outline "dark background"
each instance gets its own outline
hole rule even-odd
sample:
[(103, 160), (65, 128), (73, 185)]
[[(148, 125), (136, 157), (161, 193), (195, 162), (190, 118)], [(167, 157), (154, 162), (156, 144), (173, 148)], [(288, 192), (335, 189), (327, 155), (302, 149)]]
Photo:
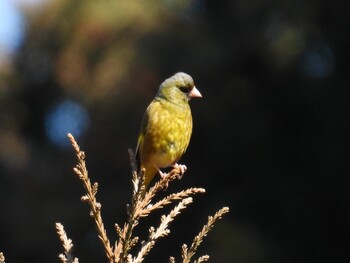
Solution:
[[(254, 0), (218, 1), (135, 1), (63, 1), (53, 0), (35, 10), (25, 11), (27, 18), (25, 39), (8, 65), (0, 69), (0, 251), (4, 252), (7, 262), (57, 262), (62, 249), (55, 232), (54, 222), (61, 222), (75, 245), (74, 255), (82, 262), (102, 262), (106, 260), (87, 206), (79, 201), (84, 189), (72, 171), (76, 159), (65, 134), (71, 131), (87, 155), (87, 164), (92, 180), (99, 182), (98, 200), (102, 203), (102, 213), (112, 244), (116, 238), (113, 223), (122, 224), (126, 218), (126, 207), (131, 195), (131, 178), (127, 149), (134, 148), (143, 112), (164, 79), (179, 71), (190, 73), (204, 99), (190, 101), (195, 124), (190, 147), (181, 161), (189, 168), (183, 179), (170, 185), (169, 192), (191, 187), (205, 187), (207, 194), (195, 197), (194, 202), (171, 226), (171, 235), (159, 241), (146, 262), (166, 262), (171, 254), (179, 261), (181, 243), (189, 244), (210, 215), (223, 206), (230, 206), (230, 213), (222, 219), (204, 241), (198, 255), (209, 254), (212, 262), (254, 263), (259, 262), (349, 262), (349, 189), (350, 126), (349, 45), (350, 6), (347, 1), (258, 1)], [(149, 225), (158, 225), (160, 212), (140, 223), (138, 234), (145, 239)]]

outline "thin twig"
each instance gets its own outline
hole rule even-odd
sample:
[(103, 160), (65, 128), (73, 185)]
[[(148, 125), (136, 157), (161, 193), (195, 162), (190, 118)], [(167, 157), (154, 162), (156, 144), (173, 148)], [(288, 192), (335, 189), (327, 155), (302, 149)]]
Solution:
[(74, 138), (72, 134), (69, 133), (68, 136), (75, 151), (78, 159), (78, 163), (74, 169), (74, 171), (78, 176), (81, 181), (82, 181), (87, 194), (81, 197), (82, 201), (86, 201), (89, 205), (91, 210), (90, 214), (94, 219), (97, 229), (99, 238), (101, 241), (104, 247), (106, 255), (110, 263), (115, 262), (113, 248), (110, 244), (103, 222), (101, 214), (101, 204), (96, 201), (96, 196), (98, 189), (98, 185), (96, 182), (92, 185), (90, 180), (86, 166), (85, 159), (85, 152), (81, 151), (79, 146)]
[(64, 254), (60, 254), (59, 257), (62, 263), (77, 263), (79, 262), (78, 258), (74, 258), (72, 254), (72, 250), (73, 246), (72, 240), (67, 237), (66, 233), (62, 224), (60, 223), (56, 223), (56, 231), (62, 243), (64, 250)]
[(150, 228), (148, 241), (143, 244), (141, 249), (137, 256), (134, 260), (130, 261), (133, 263), (138, 263), (142, 262), (144, 258), (149, 252), (153, 247), (155, 243), (158, 238), (163, 237), (169, 234), (170, 233), (169, 226), (169, 225), (181, 211), (182, 210), (186, 208), (188, 204), (192, 203), (192, 197), (187, 197), (189, 198), (182, 199), (180, 203), (172, 210), (170, 212), (166, 217), (164, 214), (161, 218), (161, 222), (158, 228), (156, 230), (152, 227)]
[[(144, 191), (142, 179), (144, 171), (143, 169), (140, 176), (136, 171), (133, 171), (133, 193), (131, 203), (132, 204), (127, 206), (127, 209), (129, 217), (128, 222), (124, 224), (124, 228), (120, 228), (117, 224), (115, 225), (119, 239), (115, 246), (114, 255), (116, 262), (127, 262), (129, 254), (130, 249), (138, 242), (138, 238), (132, 238), (134, 228), (138, 225), (140, 214), (142, 207), (147, 205), (143, 199), (142, 194)], [(131, 152), (129, 156), (132, 156)], [(130, 161), (133, 163), (133, 160)]]
[(171, 204), (173, 201), (180, 200), (191, 195), (199, 193), (205, 193), (205, 189), (201, 188), (191, 188), (184, 190), (177, 193), (173, 193), (152, 205), (148, 205), (145, 209), (144, 208), (141, 215), (142, 217), (146, 216), (152, 212), (157, 209), (161, 209), (162, 208), (166, 205)]
[(199, 256), (198, 260), (194, 261), (194, 263), (200, 263), (209, 261), (209, 256), (208, 255), (204, 255), (200, 257)]
[[(182, 253), (183, 263), (189, 263), (192, 257), (193, 257), (204, 238), (212, 228), (214, 224), (217, 220), (222, 218), (223, 215), (229, 212), (229, 208), (228, 207), (224, 207), (218, 211), (213, 215), (215, 216), (210, 216), (209, 215), (207, 224), (203, 226), (202, 230), (199, 233), (194, 239), (192, 243), (190, 248), (188, 249), (186, 244), (185, 243), (182, 247)], [(206, 256), (203, 256), (198, 259), (201, 259), (202, 261), (207, 259), (202, 258)]]

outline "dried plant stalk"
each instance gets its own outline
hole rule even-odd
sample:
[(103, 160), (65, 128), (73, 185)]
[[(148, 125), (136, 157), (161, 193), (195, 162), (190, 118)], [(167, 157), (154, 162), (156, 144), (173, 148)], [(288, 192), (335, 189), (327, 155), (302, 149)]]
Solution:
[[(133, 194), (131, 202), (131, 205), (128, 205), (128, 211), (129, 217), (128, 221), (123, 228), (116, 225), (116, 229), (119, 236), (119, 240), (116, 244), (114, 254), (116, 262), (137, 262), (141, 262), (145, 256), (155, 244), (155, 240), (160, 237), (165, 235), (168, 230), (166, 225), (178, 214), (176, 209), (180, 210), (186, 207), (188, 201), (193, 199), (186, 198), (187, 196), (199, 193), (204, 193), (206, 189), (198, 188), (191, 188), (168, 196), (157, 202), (153, 205), (150, 204), (152, 200), (158, 192), (168, 187), (169, 182), (178, 179), (182, 176), (181, 166), (176, 166), (167, 174), (166, 174), (147, 191), (144, 187), (143, 183), (145, 170), (141, 170), (138, 174), (136, 168), (137, 166), (133, 151), (129, 149), (130, 162), (133, 170)], [(133, 259), (129, 254), (130, 249), (137, 243), (138, 239), (136, 236), (137, 241), (133, 242), (130, 242), (134, 228), (136, 227), (141, 217), (145, 217), (155, 210), (163, 207), (175, 201), (176, 200), (181, 200), (180, 204), (168, 216), (166, 221), (163, 217), (160, 227), (155, 231), (151, 227), (150, 232), (149, 240), (142, 245), (141, 249), (136, 258)]]
[(145, 209), (143, 209), (141, 216), (146, 216), (152, 212), (157, 209), (160, 209), (176, 200), (181, 200), (186, 197), (193, 194), (201, 193), (205, 193), (205, 189), (201, 188), (190, 188), (180, 192), (172, 194), (164, 198), (156, 203), (152, 205), (147, 206)]
[(72, 240), (67, 237), (66, 233), (62, 224), (60, 223), (56, 223), (56, 231), (62, 243), (64, 250), (64, 254), (60, 254), (59, 257), (62, 263), (77, 263), (79, 262), (78, 258), (74, 258), (72, 254), (72, 250), (73, 246)]
[(192, 203), (192, 199), (193, 198), (189, 197), (184, 199), (166, 216), (163, 215), (161, 218), (161, 222), (159, 226), (156, 230), (153, 228), (150, 229), (149, 238), (147, 242), (143, 244), (141, 250), (138, 254), (138, 255), (135, 259), (130, 262), (132, 263), (138, 263), (142, 262), (144, 258), (149, 252), (153, 247), (155, 243), (158, 238), (163, 237), (169, 234), (171, 232), (168, 228), (169, 225), (181, 211), (182, 210), (186, 208), (188, 204)]
[(114, 256), (113, 249), (108, 238), (103, 222), (101, 214), (101, 204), (96, 201), (96, 195), (98, 190), (98, 186), (97, 182), (92, 185), (90, 180), (86, 166), (85, 159), (85, 152), (81, 151), (79, 146), (75, 140), (72, 134), (69, 133), (68, 136), (75, 151), (78, 159), (78, 163), (74, 169), (74, 171), (82, 182), (87, 193), (86, 195), (82, 197), (82, 201), (86, 201), (89, 205), (91, 210), (90, 214), (94, 219), (98, 232), (98, 236), (102, 243), (107, 257), (110, 263), (114, 262)]
[[(202, 230), (199, 233), (194, 239), (192, 243), (190, 248), (188, 249), (186, 244), (185, 243), (182, 247), (182, 253), (183, 263), (189, 263), (196, 252), (199, 246), (203, 240), (204, 238), (212, 228), (217, 220), (222, 218), (223, 215), (229, 212), (229, 208), (228, 207), (224, 207), (218, 211), (213, 215), (215, 216), (210, 216), (209, 215), (207, 224), (203, 226)], [(207, 260), (207, 256), (203, 256), (199, 258), (197, 262), (200, 260), (203, 262), (203, 260)]]
[(209, 256), (207, 255), (206, 255), (199, 257), (198, 260), (194, 261), (194, 263), (198, 263), (205, 262), (209, 261)]
[[(162, 190), (167, 189), (169, 183), (176, 179), (180, 179), (185, 171), (184, 166), (178, 165), (174, 166), (170, 172), (161, 176), (160, 180), (147, 190), (144, 184), (144, 169), (138, 172), (134, 153), (129, 150), (132, 173), (133, 192), (130, 205), (127, 205), (128, 219), (121, 228), (117, 223), (115, 228), (119, 238), (115, 245), (111, 246), (102, 220), (101, 211), (101, 204), (97, 202), (96, 197), (98, 190), (98, 183), (91, 183), (86, 166), (84, 152), (80, 150), (79, 146), (72, 135), (68, 134), (70, 140), (78, 158), (78, 163), (73, 170), (83, 183), (86, 193), (81, 199), (89, 204), (90, 208), (90, 214), (94, 219), (97, 229), (99, 238), (103, 244), (106, 255), (110, 263), (140, 263), (155, 245), (157, 239), (166, 236), (170, 233), (169, 224), (193, 201), (191, 195), (201, 193), (205, 193), (205, 189), (201, 188), (191, 188), (175, 193), (169, 195), (153, 204), (152, 203), (153, 198)], [(149, 231), (148, 240), (141, 242), (141, 247), (135, 258), (130, 254), (130, 250), (139, 242), (139, 237), (133, 236), (133, 232), (142, 217), (146, 217), (155, 210), (160, 209), (167, 205), (174, 203), (176, 201), (180, 202), (172, 209), (168, 215), (163, 215), (158, 228), (150, 227)], [(228, 207), (224, 207), (213, 216), (208, 218), (208, 222), (194, 239), (189, 250), (186, 245), (182, 245), (182, 253), (183, 263), (189, 263), (196, 252), (203, 239), (211, 229), (216, 221), (223, 215), (229, 211)], [(57, 222), (56, 229), (64, 248), (65, 253), (59, 256), (63, 263), (78, 263), (78, 259), (72, 256), (71, 251), (73, 246), (72, 242), (67, 236), (61, 224)], [(198, 258), (194, 263), (208, 262), (209, 256), (205, 255)], [(175, 258), (170, 256), (169, 263), (175, 263)]]

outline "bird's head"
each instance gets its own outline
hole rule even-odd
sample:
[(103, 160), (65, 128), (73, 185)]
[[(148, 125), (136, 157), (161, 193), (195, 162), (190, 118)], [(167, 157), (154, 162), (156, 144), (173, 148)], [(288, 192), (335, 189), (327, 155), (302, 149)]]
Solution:
[(177, 104), (186, 103), (193, 97), (202, 97), (201, 93), (195, 88), (194, 82), (191, 76), (183, 72), (179, 72), (164, 81), (160, 86), (157, 96), (158, 97)]

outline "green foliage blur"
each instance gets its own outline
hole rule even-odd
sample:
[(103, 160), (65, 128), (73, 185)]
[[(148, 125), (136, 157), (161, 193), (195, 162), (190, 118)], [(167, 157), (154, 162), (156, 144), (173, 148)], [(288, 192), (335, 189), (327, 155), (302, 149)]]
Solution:
[[(87, 164), (91, 178), (99, 182), (98, 200), (102, 203), (102, 212), (110, 239), (116, 240), (114, 223), (122, 224), (126, 218), (126, 206), (131, 196), (131, 176), (127, 148), (134, 148), (143, 112), (164, 79), (179, 71), (191, 74), (204, 99), (191, 101), (194, 123), (193, 136), (188, 150), (181, 162), (187, 165), (188, 170), (183, 179), (169, 187), (168, 192), (194, 186), (207, 189), (206, 195), (195, 198), (194, 204), (173, 223), (171, 235), (158, 243), (147, 262), (167, 262), (170, 254), (179, 258), (181, 245), (190, 243), (210, 215), (223, 206), (230, 206), (230, 214), (218, 223), (204, 242), (198, 255), (209, 254), (212, 262), (258, 263), (267, 262), (346, 262), (349, 257), (349, 214), (350, 196), (346, 179), (350, 172), (350, 124), (349, 53), (350, 39), (348, 29), (350, 23), (349, 4), (345, 1), (284, 1), (134, 0), (125, 1), (117, 0), (49, 0), (39, 8), (23, 10), (27, 19), (25, 40), (11, 60), (0, 64), (0, 249), (4, 253), (8, 262), (57, 262), (62, 249), (55, 232), (54, 222), (61, 222), (75, 245), (74, 255), (82, 262), (104, 262), (104, 254), (86, 204), (81, 203), (82, 185), (72, 172), (75, 157), (65, 137), (66, 132), (72, 132), (87, 155)], [(148, 227), (159, 223), (158, 215), (140, 224), (138, 234), (145, 240)], [(70, 102), (67, 114), (76, 121), (65, 122), (58, 109), (65, 102)], [(78, 111), (71, 116), (72, 109)]]

